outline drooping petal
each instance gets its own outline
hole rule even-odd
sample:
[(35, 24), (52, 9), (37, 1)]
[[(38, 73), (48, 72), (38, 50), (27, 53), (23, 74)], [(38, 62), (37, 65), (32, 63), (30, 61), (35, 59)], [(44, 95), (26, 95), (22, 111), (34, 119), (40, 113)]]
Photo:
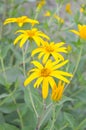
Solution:
[(28, 38), (26, 35), (21, 41), (20, 44), (20, 48), (24, 45)]
[(39, 77), (38, 73), (35, 72), (33, 73), (27, 78), (26, 79), (24, 82), (24, 86), (26, 86), (33, 80)]
[(53, 78), (52, 77), (48, 77), (48, 81), (51, 87), (52, 89), (56, 83), (55, 82)]
[(38, 60), (39, 59), (44, 55), (44, 52), (40, 52), (38, 56)]
[(42, 48), (40, 47), (38, 48), (33, 50), (31, 56), (33, 56), (37, 53), (41, 52), (42, 50)]
[(43, 77), (39, 77), (36, 81), (34, 85), (34, 89), (35, 88), (37, 87), (37, 89), (43, 80)]
[(33, 38), (37, 45), (40, 46), (41, 42), (42, 44), (43, 39), (42, 38), (37, 36), (33, 36)]
[(18, 36), (14, 41), (14, 45), (17, 44), (18, 41), (24, 37), (24, 35), (22, 34)]
[(50, 54), (48, 53), (44, 55), (43, 59), (43, 63), (45, 63), (48, 59)]
[(44, 99), (46, 99), (48, 95), (48, 81), (46, 77), (43, 81), (42, 91), (42, 95)]

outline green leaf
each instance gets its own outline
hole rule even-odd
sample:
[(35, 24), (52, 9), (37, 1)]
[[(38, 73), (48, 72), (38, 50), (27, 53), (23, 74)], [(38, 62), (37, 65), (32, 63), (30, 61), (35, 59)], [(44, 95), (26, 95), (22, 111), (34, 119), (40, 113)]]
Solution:
[(12, 125), (5, 123), (1, 124), (0, 125), (0, 130), (20, 130), (18, 128)]
[(75, 101), (71, 98), (66, 96), (63, 96), (62, 100), (57, 103), (60, 105), (61, 105), (66, 102), (71, 101)]
[(82, 129), (86, 128), (86, 117), (85, 119), (80, 122), (82, 123), (79, 123), (78, 128), (77, 126), (75, 130), (84, 130)]
[(75, 126), (75, 120), (73, 116), (72, 115), (72, 114), (64, 112), (64, 118), (67, 122), (68, 120), (68, 124), (69, 123), (71, 128), (74, 130)]

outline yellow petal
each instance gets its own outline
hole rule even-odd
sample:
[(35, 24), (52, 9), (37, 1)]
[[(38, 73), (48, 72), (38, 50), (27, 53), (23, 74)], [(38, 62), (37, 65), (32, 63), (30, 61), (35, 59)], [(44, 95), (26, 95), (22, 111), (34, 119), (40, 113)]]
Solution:
[(39, 60), (44, 54), (44, 52), (40, 52), (42, 53), (39, 53), (38, 58)]
[(48, 53), (46, 53), (43, 58), (43, 63), (45, 63), (49, 57), (50, 54)]
[(42, 93), (42, 95), (44, 99), (46, 99), (48, 95), (48, 82), (46, 78), (43, 80)]
[(78, 24), (78, 30), (80, 31), (82, 27), (82, 25)]
[(35, 65), (37, 68), (42, 69), (43, 68), (42, 64), (37, 61), (32, 61), (31, 63)]
[(27, 36), (23, 38), (20, 43), (20, 48), (24, 45), (28, 38)]
[(39, 47), (39, 48), (33, 50), (31, 56), (33, 56), (37, 53), (41, 52), (42, 50), (43, 49)]
[(34, 89), (35, 88), (37, 87), (37, 89), (43, 80), (43, 77), (41, 77), (37, 79), (34, 85)]
[(66, 60), (58, 64), (53, 67), (53, 70), (57, 69), (63, 66), (70, 61), (68, 60)]
[(58, 71), (54, 71), (56, 72), (52, 72), (51, 75), (52, 76), (59, 79), (60, 80), (65, 81), (63, 82), (69, 83), (70, 81), (66, 78), (58, 73)]
[(52, 89), (56, 83), (55, 82), (53, 78), (52, 77), (48, 77), (48, 81), (51, 87)]
[(76, 34), (76, 35), (80, 35), (80, 33), (78, 31), (74, 30), (69, 30), (72, 32)]
[(18, 36), (14, 41), (14, 45), (17, 44), (18, 41), (24, 37), (24, 35), (22, 34)]
[(74, 77), (73, 76), (73, 75), (67, 72), (66, 72), (59, 70), (58, 69), (58, 73), (64, 76)]
[(4, 25), (12, 22), (16, 22), (16, 18), (9, 18), (4, 21)]
[(31, 74), (24, 82), (24, 86), (26, 86), (33, 80), (38, 77), (39, 77), (38, 73), (35, 72)]

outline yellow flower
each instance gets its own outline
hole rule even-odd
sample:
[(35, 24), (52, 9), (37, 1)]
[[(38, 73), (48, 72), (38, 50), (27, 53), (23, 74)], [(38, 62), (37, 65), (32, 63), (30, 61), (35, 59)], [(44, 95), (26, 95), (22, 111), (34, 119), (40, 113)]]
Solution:
[(52, 100), (57, 101), (59, 101), (62, 97), (64, 89), (64, 84), (62, 84), (61, 80), (60, 82), (59, 80), (58, 85), (57, 87), (56, 84), (54, 86), (52, 90), (52, 92), (51, 96)]
[[(18, 41), (20, 41), (20, 49), (25, 43), (28, 39), (34, 40), (38, 46), (40, 45), (43, 40), (41, 37), (48, 39), (49, 40), (49, 37), (47, 35), (40, 31), (38, 31), (38, 29), (37, 28), (32, 28), (31, 30), (18, 30), (18, 31), (16, 31), (17, 34), (19, 32), (22, 33), (22, 34), (19, 35), (14, 41), (14, 45), (17, 44)], [(21, 41), (20, 40), (21, 40)]]
[(34, 84), (35, 89), (36, 87), (38, 88), (41, 84), (42, 86), (42, 95), (44, 99), (47, 98), (48, 95), (49, 83), (52, 89), (55, 83), (54, 78), (60, 79), (61, 80), (67, 83), (69, 83), (69, 81), (66, 77), (65, 79), (65, 76), (70, 77), (72, 77), (72, 74), (70, 74), (67, 72), (61, 71), (63, 70), (57, 70), (60, 68), (65, 65), (68, 61), (69, 60), (64, 61), (60, 63), (58, 62), (60, 61), (53, 61), (49, 60), (46, 62), (47, 63), (43, 65), (37, 61), (32, 61), (32, 63), (35, 67), (28, 72), (29, 76), (28, 74), (28, 78), (24, 81), (24, 86), (27, 86), (32, 80), (37, 79)]
[(68, 53), (70, 53), (72, 50), (72, 46), (70, 45), (68, 45), (67, 48)]
[(43, 63), (45, 63), (50, 56), (53, 56), (55, 60), (61, 59), (59, 60), (64, 60), (64, 56), (63, 58), (62, 54), (59, 53), (62, 52), (67, 53), (67, 48), (62, 46), (66, 43), (62, 42), (56, 43), (52, 42), (49, 44), (48, 42), (44, 41), (41, 43), (44, 45), (40, 46), (34, 50), (32, 52), (32, 56), (36, 54), (37, 53), (39, 53), (38, 57), (39, 59), (44, 55), (43, 59)]
[(69, 30), (72, 32), (79, 36), (81, 37), (79, 38), (86, 39), (86, 25), (82, 25), (78, 24), (78, 31), (74, 30)]
[(84, 12), (84, 8), (81, 7), (80, 10), (81, 14), (82, 13)]
[(50, 11), (46, 11), (44, 15), (45, 17), (49, 17), (51, 15)]
[(64, 19), (63, 19), (57, 15), (55, 14), (54, 13), (54, 18), (58, 20), (58, 22), (63, 23), (64, 23)]
[(31, 19), (26, 16), (20, 16), (22, 17), (14, 18), (9, 18), (4, 21), (4, 25), (9, 23), (13, 23), (16, 22), (20, 28), (21, 27), (22, 27), (24, 23), (31, 23), (33, 27), (35, 24), (39, 24), (40, 23), (36, 20)]
[(46, 1), (45, 0), (41, 0), (37, 3), (37, 7), (36, 11), (39, 11), (46, 3)]
[(71, 5), (70, 3), (67, 3), (65, 9), (66, 12), (70, 14), (72, 14)]

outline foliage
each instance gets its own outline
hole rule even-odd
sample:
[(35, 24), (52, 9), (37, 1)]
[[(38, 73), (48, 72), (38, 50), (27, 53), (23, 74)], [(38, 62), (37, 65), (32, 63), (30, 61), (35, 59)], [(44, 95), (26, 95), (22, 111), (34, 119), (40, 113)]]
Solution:
[[(85, 41), (86, 43), (86, 25), (85, 27), (86, 20), (85, 15), (86, 17), (86, 6), (84, 1), (81, 2), (80, 0), (78, 2), (75, 0), (71, 1), (65, 0), (66, 1), (60, 0), (53, 1), (45, 0), (38, 1), (36, 0), (0, 0), (0, 28), (1, 26), (0, 33), (0, 130), (61, 130), (85, 130), (86, 128), (86, 70), (86, 52), (85, 50), (86, 46)], [(52, 70), (53, 63), (57, 66), (62, 67), (60, 71), (54, 78), (53, 82), (49, 79), (49, 81), (45, 80), (44, 86), (40, 86), (43, 84), (41, 82), (35, 85), (36, 79), (34, 83), (33, 79), (32, 77), (31, 82), (28, 86), (24, 86), (26, 79), (30, 77), (30, 70), (32, 70), (34, 66), (31, 62), (35, 63), (36, 67), (39, 61), (44, 66), (45, 63), (50, 56), (52, 63), (50, 62), (49, 66)], [(59, 49), (55, 51), (55, 54), (51, 53), (47, 56), (48, 52), (45, 51), (46, 45), (48, 45), (48, 41), (51, 45), (65, 43), (63, 50), (62, 48), (63, 46), (59, 47)], [(26, 16), (29, 17), (28, 22), (23, 22), (23, 25), (18, 23), (17, 18), (22, 16)], [(35, 28), (36, 38), (32, 37), (32, 32), (29, 36), (27, 39), (26, 30), (34, 29), (31, 28)], [(4, 21), (9, 18), (15, 18), (15, 22), (10, 21), (9, 24), (4, 25)], [(20, 40), (15, 42), (16, 45), (14, 45), (14, 42), (20, 35), (21, 37), (24, 32), (24, 36), (19, 39)], [(57, 60), (57, 65), (55, 62), (58, 50), (63, 53), (58, 54)], [(63, 88), (61, 86), (57, 89), (60, 78)], [(79, 26), (83, 25), (82, 26), (83, 30), (77, 31)], [(78, 35), (76, 35), (72, 32), (78, 32)], [(42, 40), (42, 39), (46, 39), (46, 44)], [(52, 87), (55, 82), (57, 86)], [(44, 47), (45, 48), (40, 47), (41, 43)], [(43, 60), (43, 56), (45, 54), (45, 59)], [(40, 51), (43, 55), (38, 54)], [(21, 30), (25, 30), (22, 34)], [(16, 30), (19, 34), (15, 34)], [(65, 76), (69, 76), (66, 80)], [(66, 61), (69, 60), (69, 61), (66, 65)], [(22, 45), (20, 47), (20, 41)], [(51, 97), (53, 92), (53, 98)], [(21, 25), (19, 28), (18, 24)], [(33, 53), (34, 56), (30, 55)], [(46, 71), (47, 74), (45, 76), (49, 73)], [(60, 77), (59, 79), (56, 77)], [(52, 54), (54, 57), (53, 59)], [(33, 21), (30, 20), (33, 19)], [(45, 89), (48, 88), (48, 90)], [(55, 99), (55, 101), (52, 100)]]

